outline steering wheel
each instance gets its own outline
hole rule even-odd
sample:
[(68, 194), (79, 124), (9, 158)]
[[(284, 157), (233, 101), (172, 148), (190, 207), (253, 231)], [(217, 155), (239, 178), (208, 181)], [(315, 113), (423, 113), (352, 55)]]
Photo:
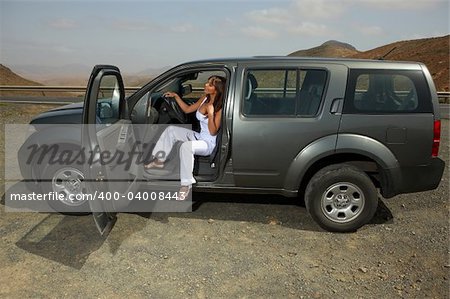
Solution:
[(187, 116), (182, 110), (173, 97), (167, 97), (163, 95), (162, 94), (162, 98), (166, 103), (169, 109), (169, 115), (180, 121), (182, 124), (187, 123)]

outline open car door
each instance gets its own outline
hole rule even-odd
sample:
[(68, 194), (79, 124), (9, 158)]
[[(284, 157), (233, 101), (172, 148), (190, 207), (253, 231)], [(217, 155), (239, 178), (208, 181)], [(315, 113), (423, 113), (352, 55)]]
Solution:
[(86, 192), (94, 220), (99, 231), (103, 235), (107, 235), (114, 225), (116, 218), (116, 213), (128, 204), (126, 195), (137, 190), (139, 180), (142, 176), (142, 168), (136, 162), (137, 157), (135, 148), (138, 144), (135, 140), (126, 102), (123, 81), (119, 70), (116, 66), (98, 65), (93, 68), (88, 84), (85, 99), (83, 115), (82, 146), (85, 152), (85, 158), (84, 170), (86, 181)]

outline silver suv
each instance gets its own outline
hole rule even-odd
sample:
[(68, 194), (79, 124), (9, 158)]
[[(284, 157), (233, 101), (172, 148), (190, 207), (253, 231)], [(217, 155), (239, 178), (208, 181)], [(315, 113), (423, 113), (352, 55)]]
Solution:
[[(92, 73), (84, 106), (70, 107), (71, 113), (62, 109), (42, 114), (33, 120), (32, 124), (73, 122), (118, 124), (116, 132), (103, 133), (99, 130), (96, 137), (89, 141), (89, 146), (118, 143), (125, 124), (190, 124), (195, 128), (197, 124), (191, 115), (184, 115), (174, 101), (169, 101), (162, 96), (168, 89), (182, 95), (188, 104), (198, 99), (197, 86), (213, 73), (227, 78), (227, 89), (217, 147), (210, 157), (197, 157), (195, 169), (196, 184), (194, 190), (205, 192), (279, 194), (286, 196), (304, 198), (307, 209), (316, 222), (326, 230), (341, 232), (354, 231), (371, 220), (377, 208), (379, 192), (386, 199), (398, 194), (430, 190), (437, 187), (443, 174), (444, 162), (437, 157), (440, 143), (440, 121), (437, 96), (433, 81), (426, 67), (422, 63), (339, 59), (271, 57), (205, 60), (182, 64), (166, 72), (150, 82), (130, 97), (125, 98), (120, 71), (114, 66), (96, 66)], [(138, 178), (122, 186), (125, 191), (135, 188), (151, 189), (153, 184), (175, 184), (170, 178), (144, 169), (140, 164), (132, 172)], [(97, 98), (103, 81), (115, 79), (117, 91), (110, 102)], [(102, 232), (114, 222), (115, 214), (110, 211), (93, 215)], [(79, 132), (71, 132), (67, 128), (65, 137), (72, 135), (75, 147), (81, 143)], [(47, 170), (30, 170), (24, 165), (21, 172), (33, 173), (35, 179)], [(128, 132), (127, 140), (133, 140), (144, 133), (135, 131)], [(92, 171), (90, 175), (97, 177), (99, 169), (77, 169), (78, 172)], [(111, 174), (104, 168), (101, 177), (107, 181)], [(53, 167), (47, 174), (62, 173)], [(29, 138), (40, 139), (39, 130)]]

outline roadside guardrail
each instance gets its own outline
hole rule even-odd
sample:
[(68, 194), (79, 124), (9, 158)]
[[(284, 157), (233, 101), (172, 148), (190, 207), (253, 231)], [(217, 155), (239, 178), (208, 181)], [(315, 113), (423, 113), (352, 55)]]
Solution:
[[(42, 92), (42, 96), (46, 96), (45, 92), (49, 93), (56, 92), (75, 92), (84, 93), (86, 90), (86, 86), (27, 86), (5, 85), (0, 85), (0, 96), (2, 91), (29, 91)], [(450, 92), (437, 92), (440, 104), (450, 104)], [(125, 87), (125, 92), (128, 94), (137, 91), (142, 87)], [(260, 91), (267, 91), (272, 90), (269, 88), (264, 88), (264, 90), (260, 89)], [(198, 91), (203, 88), (193, 88), (194, 91)]]
[[(5, 85), (0, 85), (0, 92), (5, 91), (28, 91), (41, 92), (42, 96), (46, 96), (45, 92), (49, 93), (56, 92), (74, 92), (85, 93), (86, 89), (86, 86), (27, 86)], [(128, 93), (135, 92), (142, 87), (125, 87), (125, 92)]]
[(450, 104), (450, 92), (437, 92), (439, 100), (439, 103), (446, 104)]

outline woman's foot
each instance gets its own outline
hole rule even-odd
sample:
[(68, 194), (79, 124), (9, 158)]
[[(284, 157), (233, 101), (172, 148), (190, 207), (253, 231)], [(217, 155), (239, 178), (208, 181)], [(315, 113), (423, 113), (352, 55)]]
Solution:
[(191, 185), (187, 185), (189, 186), (181, 186), (181, 187), (178, 194), (178, 200), (183, 200), (187, 199), (191, 191)]
[(164, 168), (164, 162), (157, 159), (154, 160), (149, 163), (144, 165), (144, 168), (147, 169), (152, 169), (156, 168), (160, 169)]

